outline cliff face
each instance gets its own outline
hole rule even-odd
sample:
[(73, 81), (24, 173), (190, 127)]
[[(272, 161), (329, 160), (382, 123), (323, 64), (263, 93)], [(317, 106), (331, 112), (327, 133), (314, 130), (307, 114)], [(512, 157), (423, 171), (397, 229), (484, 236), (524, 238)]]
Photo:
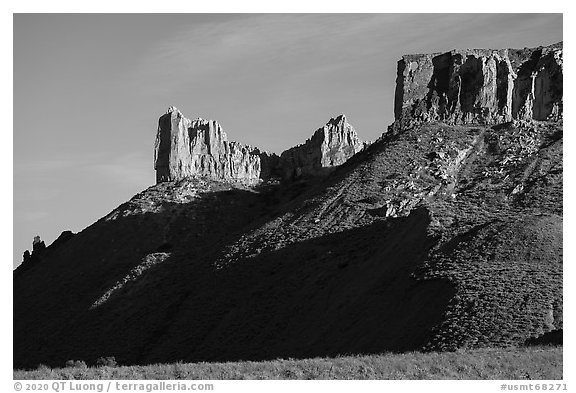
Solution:
[(562, 42), (551, 46), (518, 50), (513, 49), (493, 50), (456, 50), (440, 54), (406, 55), (398, 63), (398, 68), (395, 101), (395, 119), (405, 125), (414, 122), (441, 121), (454, 124), (472, 123), (487, 124), (496, 124), (513, 120), (557, 120), (562, 117), (563, 105), (563, 59)]
[(280, 157), (280, 166), (283, 177), (286, 178), (298, 177), (302, 175), (320, 175), (328, 173), (336, 167), (344, 163), (352, 156), (364, 148), (365, 144), (359, 139), (355, 130), (347, 121), (345, 115), (340, 115), (335, 118), (333, 118), (325, 125), (317, 130), (304, 144), (296, 146), (283, 152)]
[(212, 179), (223, 180), (234, 180), (253, 183), (269, 176), (271, 155), (256, 148), (235, 142), (229, 142), (226, 134), (218, 122), (211, 120), (196, 119), (192, 120), (186, 119), (178, 109), (171, 107), (166, 114), (160, 117), (155, 147), (154, 162), (157, 183), (168, 181), (180, 180), (192, 176), (208, 177)]
[(157, 183), (168, 181), (173, 181), (196, 176), (217, 180), (232, 180), (251, 184), (274, 177), (288, 179), (305, 175), (317, 176), (327, 174), (337, 166), (342, 164), (366, 145), (359, 139), (355, 130), (347, 121), (344, 115), (331, 119), (326, 125), (319, 129), (303, 144), (284, 151), (280, 157), (237, 142), (229, 142), (226, 134), (217, 121), (200, 119), (190, 120), (184, 117), (178, 109), (171, 107), (166, 114), (160, 117), (155, 147), (154, 162)]

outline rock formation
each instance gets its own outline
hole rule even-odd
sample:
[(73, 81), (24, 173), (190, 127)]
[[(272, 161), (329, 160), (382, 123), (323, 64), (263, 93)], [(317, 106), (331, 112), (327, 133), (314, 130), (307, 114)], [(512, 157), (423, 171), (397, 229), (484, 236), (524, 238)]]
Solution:
[(494, 50), (455, 50), (441, 54), (406, 55), (398, 63), (398, 68), (395, 101), (395, 119), (405, 125), (413, 122), (440, 121), (453, 124), (464, 123), (495, 124), (515, 120), (556, 120), (562, 117), (563, 98), (563, 59), (562, 42), (546, 47), (516, 50), (512, 49)]
[(160, 117), (156, 141), (154, 158), (157, 182), (173, 181), (195, 176), (209, 178), (215, 180), (233, 180), (251, 184), (274, 177), (289, 179), (303, 175), (315, 176), (329, 173), (335, 167), (342, 164), (353, 155), (364, 148), (367, 143), (360, 140), (356, 132), (343, 115), (331, 119), (326, 125), (319, 129), (303, 144), (284, 151), (280, 157), (237, 142), (228, 142), (226, 134), (218, 122), (199, 118), (194, 120), (186, 119), (176, 107), (170, 107), (166, 114)]
[(39, 235), (34, 236), (32, 246), (32, 251), (26, 249), (23, 255), (23, 260), (20, 266), (16, 269), (16, 273), (19, 274), (29, 269), (34, 265), (40, 262), (49, 254), (62, 246), (75, 235), (72, 231), (67, 230), (62, 232), (54, 242), (48, 246), (46, 246), (45, 242), (41, 239)]
[(22, 263), (20, 267), (20, 271), (28, 269), (32, 265), (39, 262), (46, 249), (45, 242), (41, 240), (40, 236), (36, 235), (33, 239), (32, 248), (32, 252), (25, 250)]
[[(563, 166), (562, 57), (560, 45), (545, 48), (495, 51), (456, 51), (435, 55), (405, 56), (400, 63), (395, 130), (384, 135), (352, 159), (348, 159), (364, 147), (343, 115), (331, 120), (302, 145), (287, 150), (279, 157), (229, 141), (216, 121), (187, 120), (174, 108), (160, 118), (155, 160), (159, 184), (151, 186), (77, 234), (67, 231), (46, 248), (39, 238), (14, 274), (13, 297), (14, 367), (35, 369), (39, 363), (57, 367), (74, 358), (98, 365), (98, 359), (114, 355), (120, 364), (131, 365), (194, 361), (268, 360), (278, 358), (334, 357), (344, 354), (374, 354), (388, 352), (521, 346), (561, 339), (563, 324)], [(325, 174), (346, 161), (326, 182), (272, 182), (255, 190), (250, 183), (273, 175)]]
[(33, 242), (33, 253), (39, 253), (43, 252), (46, 248), (45, 242), (41, 240), (40, 235), (39, 237), (38, 235), (34, 237)]
[(305, 143), (284, 151), (280, 157), (280, 166), (283, 178), (289, 178), (298, 177), (302, 175), (320, 175), (328, 173), (335, 167), (344, 163), (352, 156), (364, 148), (365, 144), (359, 139), (355, 130), (347, 121), (345, 115), (340, 115), (335, 118), (333, 118), (325, 125), (317, 130)]
[(155, 146), (154, 162), (157, 183), (178, 180), (192, 176), (198, 176), (221, 180), (234, 180), (253, 183), (269, 176), (270, 168), (269, 162), (274, 160), (273, 156), (256, 148), (235, 142), (229, 142), (226, 134), (218, 122), (211, 120), (198, 119), (192, 120), (186, 119), (176, 107), (170, 107), (166, 114), (160, 117)]

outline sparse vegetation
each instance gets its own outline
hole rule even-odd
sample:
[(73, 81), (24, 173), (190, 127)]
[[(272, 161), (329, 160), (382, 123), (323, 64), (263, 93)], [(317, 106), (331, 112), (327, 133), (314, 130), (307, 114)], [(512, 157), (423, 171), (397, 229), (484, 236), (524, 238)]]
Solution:
[(18, 370), (14, 372), (14, 379), (188, 379), (215, 380), (240, 379), (431, 379), (538, 379), (554, 380), (562, 379), (562, 347), (524, 347), (503, 349), (486, 349), (450, 352), (432, 352), (428, 353), (412, 352), (397, 354), (389, 354), (296, 360), (292, 359), (255, 362), (251, 361), (219, 363), (182, 363), (111, 367), (107, 366), (89, 367), (45, 368), (28, 371)]

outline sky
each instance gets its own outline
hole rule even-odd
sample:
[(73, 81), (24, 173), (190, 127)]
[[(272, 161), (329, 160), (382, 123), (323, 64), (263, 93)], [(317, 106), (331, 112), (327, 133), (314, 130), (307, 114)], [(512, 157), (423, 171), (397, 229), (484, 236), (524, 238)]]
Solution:
[(522, 48), (562, 42), (563, 14), (14, 14), (13, 21), (13, 268), (21, 262), (23, 250), (30, 249), (33, 237), (39, 234), (48, 246), (64, 230), (80, 231), (155, 182), (153, 151), (158, 119), (172, 105), (180, 109), (186, 117), (218, 120), (231, 139), (277, 153), (303, 142), (332, 117), (344, 112), (362, 140), (375, 140), (393, 120), (393, 103), (397, 61), (404, 54), (440, 52), (458, 48)]

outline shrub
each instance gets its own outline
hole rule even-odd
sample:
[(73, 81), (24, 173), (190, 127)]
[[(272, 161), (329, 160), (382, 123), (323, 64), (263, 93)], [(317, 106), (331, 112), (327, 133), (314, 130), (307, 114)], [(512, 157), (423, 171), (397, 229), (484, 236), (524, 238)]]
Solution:
[(66, 360), (65, 367), (68, 368), (87, 368), (87, 367), (86, 363), (82, 360), (68, 360), (67, 362)]
[(96, 365), (99, 366), (116, 367), (117, 365), (117, 363), (114, 356), (109, 356), (111, 357), (101, 357), (96, 360)]
[(52, 369), (48, 366), (44, 364), (38, 364), (37, 369), (37, 370), (42, 371), (47, 371)]

